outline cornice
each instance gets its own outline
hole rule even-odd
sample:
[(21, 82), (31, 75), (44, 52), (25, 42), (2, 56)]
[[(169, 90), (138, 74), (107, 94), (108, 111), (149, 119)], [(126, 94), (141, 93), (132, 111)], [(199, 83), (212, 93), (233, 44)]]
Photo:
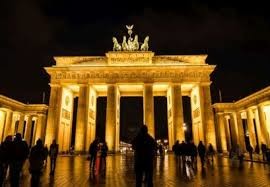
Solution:
[(120, 65), (131, 65), (131, 66), (135, 64), (140, 65), (147, 65), (152, 64), (159, 65), (157, 64), (176, 65), (194, 65), (199, 64), (201, 65), (206, 64), (207, 55), (204, 54), (196, 55), (154, 55), (154, 52), (150, 51), (118, 51), (120, 52), (113, 51), (109, 51), (103, 56), (58, 56), (54, 57), (56, 62), (56, 66), (78, 66), (82, 65), (91, 66), (101, 65), (108, 66), (113, 65), (111, 66)]
[(46, 113), (48, 109), (48, 106), (44, 104), (25, 104), (16, 100), (10, 98), (3, 95), (0, 95), (0, 106), (1, 108), (5, 108), (9, 109), (13, 111), (20, 112), (27, 112)]

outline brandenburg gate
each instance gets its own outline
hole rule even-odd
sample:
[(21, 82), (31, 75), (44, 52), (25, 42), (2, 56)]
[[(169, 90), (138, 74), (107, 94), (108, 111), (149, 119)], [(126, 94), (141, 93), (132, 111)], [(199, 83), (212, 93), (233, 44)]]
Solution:
[(216, 141), (213, 115), (211, 103), (210, 86), (210, 75), (216, 67), (214, 65), (210, 65), (205, 62), (207, 55), (157, 55), (153, 52), (148, 50), (148, 45), (149, 37), (147, 36), (141, 46), (138, 40), (138, 36), (132, 37), (132, 26), (127, 26), (128, 30), (129, 38), (123, 37), (123, 41), (120, 45), (115, 37), (113, 39), (113, 51), (108, 52), (103, 56), (93, 56), (55, 57), (56, 65), (45, 68), (50, 77), (50, 84), (51, 90), (46, 131), (45, 144), (50, 144), (54, 138), (59, 144), (60, 151), (68, 151), (71, 144), (72, 118), (74, 97), (78, 97), (78, 103), (76, 123), (75, 144), (75, 151), (87, 151), (90, 144), (95, 138), (96, 128), (96, 116), (97, 98), (103, 96), (107, 96), (105, 139), (108, 145), (110, 151), (119, 151), (120, 123), (120, 115), (120, 97), (131, 96), (139, 96), (143, 97), (143, 110), (144, 122), (147, 126), (150, 134), (155, 138), (155, 133), (154, 118), (154, 96), (167, 96), (168, 133), (168, 138), (170, 149), (177, 139), (180, 141), (184, 140), (184, 128), (182, 96), (189, 96), (191, 100), (193, 139), (196, 145), (201, 139), (205, 144), (212, 143), (216, 148)]

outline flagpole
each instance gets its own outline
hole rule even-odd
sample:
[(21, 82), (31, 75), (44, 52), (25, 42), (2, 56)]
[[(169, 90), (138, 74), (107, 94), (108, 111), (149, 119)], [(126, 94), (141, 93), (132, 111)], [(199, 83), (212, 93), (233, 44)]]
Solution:
[(222, 102), (222, 96), (220, 88), (218, 91), (219, 93), (219, 102)]
[(45, 92), (43, 92), (42, 95), (42, 102), (44, 105), (45, 101)]

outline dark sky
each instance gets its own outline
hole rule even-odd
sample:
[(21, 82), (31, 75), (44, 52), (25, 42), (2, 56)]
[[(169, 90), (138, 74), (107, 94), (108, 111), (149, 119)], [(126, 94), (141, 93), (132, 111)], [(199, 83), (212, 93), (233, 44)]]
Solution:
[[(180, 5), (173, 3), (152, 3), (157, 6), (162, 5), (162, 8), (150, 8), (149, 4), (136, 1), (127, 1), (121, 4), (116, 2), (71, 0), (29, 0), (25, 1), (15, 0), (1, 0), (0, 5), (0, 93), (24, 102), (37, 103), (42, 102), (42, 91), (47, 92), (46, 98), (48, 102), (49, 90), (49, 78), (43, 69), (44, 66), (54, 65), (53, 56), (62, 55), (102, 55), (112, 49), (111, 36), (121, 37), (126, 32), (125, 24), (135, 24), (134, 31), (140, 38), (150, 35), (150, 49), (157, 54), (208, 54), (207, 63), (218, 65), (211, 78), (213, 82), (211, 87), (212, 91), (213, 102), (217, 101), (217, 90), (221, 89), (224, 101), (232, 101), (246, 96), (251, 93), (270, 85), (269, 71), (270, 55), (270, 23), (269, 6), (254, 2), (242, 4), (224, 3), (217, 3), (213, 0), (206, 3), (193, 3), (186, 1)], [(135, 5), (140, 5), (138, 9)]]

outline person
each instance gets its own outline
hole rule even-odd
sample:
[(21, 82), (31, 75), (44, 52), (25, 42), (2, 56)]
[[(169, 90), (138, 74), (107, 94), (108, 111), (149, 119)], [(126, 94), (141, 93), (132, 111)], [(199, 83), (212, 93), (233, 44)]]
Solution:
[(101, 142), (99, 143), (98, 143), (97, 147), (97, 151), (95, 161), (94, 175), (97, 176), (98, 176), (100, 171), (101, 165), (101, 150), (103, 143)]
[(101, 146), (101, 171), (104, 175), (106, 168), (106, 160), (108, 149), (107, 143), (105, 141)]
[(267, 160), (266, 157), (267, 148), (266, 144), (262, 143), (261, 144), (262, 155), (263, 157), (263, 161)]
[(198, 151), (201, 162), (201, 166), (204, 167), (205, 155), (206, 149), (201, 140), (198, 145)]
[(236, 153), (239, 160), (240, 165), (242, 165), (244, 157), (244, 155), (238, 143), (236, 146)]
[(31, 186), (34, 187), (38, 187), (39, 185), (40, 177), (42, 173), (42, 171), (44, 164), (44, 160), (46, 159), (46, 155), (47, 156), (41, 139), (38, 139), (35, 146), (33, 147), (32, 148), (30, 153), (29, 160), (30, 167), (29, 169), (32, 176), (31, 177)]
[(190, 147), (191, 145), (191, 158), (193, 169), (197, 168), (197, 148), (193, 141), (192, 140)]
[(2, 186), (7, 174), (7, 170), (9, 166), (10, 162), (11, 151), (12, 141), (12, 136), (8, 136), (4, 139), (6, 140), (1, 144), (0, 149), (0, 186)]
[(208, 161), (210, 162), (210, 160), (213, 165), (213, 163), (214, 149), (211, 143), (210, 142), (207, 150)]
[(162, 158), (164, 155), (164, 149), (162, 144), (159, 144), (158, 148), (159, 152), (159, 154)]
[(15, 137), (11, 147), (12, 147), (11, 152), (10, 159), (10, 179), (11, 187), (18, 187), (19, 185), (20, 174), (22, 170), (23, 165), (28, 156), (29, 152), (29, 150), (28, 146), (26, 142), (22, 140), (22, 137), (20, 133), (17, 133)]
[(256, 154), (260, 154), (260, 152), (259, 145), (257, 143), (255, 147), (255, 152)]
[(131, 143), (134, 151), (135, 160), (134, 164), (135, 164), (134, 170), (135, 168), (136, 180), (136, 187), (140, 187), (142, 186), (142, 182), (143, 174), (145, 175), (146, 181), (148, 187), (152, 187), (153, 185), (153, 161), (156, 154), (156, 151), (157, 145), (153, 137), (148, 134), (148, 129), (146, 125), (143, 125), (140, 129), (139, 133), (136, 136)]
[(44, 153), (45, 155), (44, 166), (48, 165), (47, 164), (47, 159), (49, 152), (47, 145), (47, 143), (44, 147)]
[(253, 147), (249, 144), (247, 147), (247, 151), (249, 152), (250, 160), (253, 160)]
[(90, 144), (88, 154), (89, 152), (90, 158), (89, 158), (90, 160), (90, 170), (94, 170), (95, 167), (96, 157), (98, 149), (99, 139), (97, 138)]
[(57, 143), (56, 145), (56, 140), (53, 140), (52, 145), (51, 143), (49, 151), (50, 161), (50, 175), (54, 175), (55, 170), (56, 166), (56, 161), (58, 154), (58, 147), (59, 147)]

